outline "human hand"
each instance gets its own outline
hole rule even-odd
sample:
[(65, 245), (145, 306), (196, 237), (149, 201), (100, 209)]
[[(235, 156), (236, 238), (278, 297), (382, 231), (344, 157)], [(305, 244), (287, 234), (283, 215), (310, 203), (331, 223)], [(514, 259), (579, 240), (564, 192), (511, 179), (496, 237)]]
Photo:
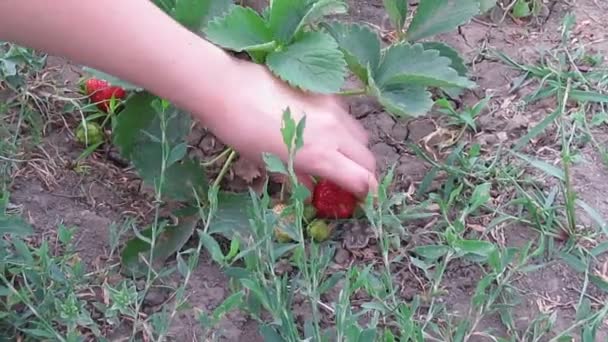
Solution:
[(375, 174), (376, 159), (367, 147), (368, 138), (366, 131), (340, 104), (335, 97), (306, 93), (292, 88), (272, 75), (265, 67), (247, 62), (234, 60), (234, 65), (227, 70), (225, 78), (217, 85), (222, 88), (217, 92), (221, 98), (206, 109), (202, 121), (225, 143), (233, 147), (245, 157), (255, 161), (261, 161), (262, 152), (271, 153), (287, 160), (287, 151), (281, 135), (282, 115), (286, 107), (290, 108), (293, 118), (297, 121), (306, 115), (306, 126), (304, 130), (304, 145), (298, 152), (294, 161), (294, 166), (301, 182), (310, 187), (312, 182), (309, 176), (316, 176), (328, 179), (360, 197), (366, 196), (369, 191), (375, 191), (377, 186)]

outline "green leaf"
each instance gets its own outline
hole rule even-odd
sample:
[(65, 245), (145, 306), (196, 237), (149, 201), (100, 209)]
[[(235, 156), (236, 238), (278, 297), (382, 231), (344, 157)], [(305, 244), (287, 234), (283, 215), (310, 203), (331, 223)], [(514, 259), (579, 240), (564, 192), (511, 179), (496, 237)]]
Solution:
[(376, 335), (377, 329), (375, 328), (369, 328), (364, 330), (363, 330), (359, 336), (358, 342), (362, 342), (375, 341), (376, 339)]
[(377, 33), (367, 26), (349, 23), (335, 22), (323, 26), (327, 31), (337, 42), (340, 49), (343, 53), (348, 66), (354, 74), (358, 76), (363, 82), (367, 82), (368, 74), (368, 67), (372, 70), (376, 69), (380, 62), (381, 43)]
[(184, 158), (187, 152), (187, 143), (184, 142), (177, 145), (173, 147), (167, 159), (167, 166), (170, 166), (174, 164), (180, 160)]
[(463, 59), (458, 52), (452, 47), (444, 43), (438, 42), (424, 42), (422, 43), (424, 50), (435, 50), (439, 52), (440, 56), (449, 58), (451, 61), (450, 67), (458, 72), (459, 76), (466, 76), (468, 73), (468, 69)]
[(515, 145), (514, 145), (512, 150), (516, 151), (528, 145), (531, 140), (543, 132), (544, 132), (547, 127), (555, 121), (558, 117), (562, 115), (562, 111), (558, 108), (559, 109), (554, 110), (551, 114), (546, 116), (543, 120), (531, 129), (530, 129), (528, 133), (519, 139)]
[(340, 0), (272, 0), (269, 16), (269, 26), (274, 35), (275, 39), (282, 44), (289, 44), (296, 35), (301, 32), (304, 26), (329, 14), (336, 14), (345, 13), (347, 9), (346, 4)]
[(20, 217), (12, 216), (5, 216), (0, 212), (0, 236), (5, 234), (9, 234), (17, 236), (25, 236), (33, 234), (33, 228), (24, 220)]
[(296, 32), (300, 32), (305, 25), (313, 25), (318, 23), (322, 19), (326, 16), (344, 14), (348, 12), (348, 6), (344, 0), (308, 0), (312, 5), (302, 21)]
[(564, 171), (561, 169), (544, 161), (530, 157), (526, 155), (518, 153), (513, 153), (514, 155), (530, 164), (532, 166), (547, 174), (547, 175), (555, 177), (563, 181), (565, 178)]
[(589, 216), (599, 227), (604, 233), (604, 234), (608, 235), (608, 223), (597, 210), (589, 205), (585, 202), (577, 198), (576, 202)]
[(225, 257), (223, 254), (220, 246), (218, 242), (209, 234), (203, 231), (199, 231), (199, 237), (202, 243), (205, 248), (209, 253), (214, 261), (221, 264), (225, 261)]
[(241, 236), (247, 236), (250, 234), (249, 211), (252, 206), (252, 200), (248, 194), (239, 193), (219, 192), (217, 200), (218, 206), (214, 216), (211, 221), (208, 231), (209, 234), (220, 234), (230, 240), (234, 239), (237, 232)]
[(275, 329), (268, 325), (260, 325), (259, 330), (260, 334), (266, 342), (283, 342), (285, 341), (281, 336), (279, 333), (277, 333)]
[[(177, 157), (185, 155), (183, 141), (190, 130), (190, 116), (174, 107), (168, 107), (164, 115), (166, 119), (166, 126), (164, 135), (169, 149), (173, 152), (168, 156), (170, 164), (166, 163), (162, 187), (162, 195), (178, 201), (192, 201), (196, 199), (195, 192), (201, 194), (206, 192), (207, 182), (204, 169), (195, 161), (187, 157), (176, 161)], [(154, 113), (154, 117), (150, 121), (145, 129), (139, 129), (134, 132), (127, 132), (131, 141), (129, 148), (130, 153), (129, 157), (146, 185), (157, 186), (160, 180), (163, 163), (163, 150), (161, 140), (163, 135), (161, 131), (159, 113)], [(139, 113), (141, 118), (147, 118), (154, 107), (150, 104), (147, 111)], [(128, 113), (135, 116), (135, 113)], [(122, 111), (121, 115), (126, 114)]]
[(512, 13), (514, 17), (518, 18), (522, 18), (530, 16), (532, 14), (531, 3), (527, 0), (516, 0), (516, 1), (512, 9)]
[(126, 101), (124, 110), (117, 116), (115, 127), (113, 129), (113, 142), (118, 148), (122, 156), (129, 159), (135, 147), (136, 141), (140, 135), (140, 130), (148, 127), (157, 114), (150, 104), (158, 97), (146, 92), (131, 95)]
[[(185, 147), (184, 140), (190, 130), (191, 119), (189, 115), (170, 105), (166, 109), (159, 108), (155, 104), (158, 98), (148, 93), (135, 94), (128, 100), (125, 108), (118, 117), (114, 130), (114, 142), (118, 147), (124, 157), (132, 161), (140, 176), (146, 184), (156, 187), (160, 183), (163, 153), (161, 140), (164, 135), (170, 152), (166, 161), (163, 183), (161, 190), (164, 196), (180, 201), (189, 201), (195, 199), (194, 191), (200, 194), (206, 192), (207, 182), (204, 170), (199, 164), (185, 156)], [(161, 132), (161, 121), (165, 121), (165, 132)], [(162, 109), (163, 113), (157, 111)]]
[(487, 258), (495, 251), (496, 247), (491, 243), (487, 241), (475, 240), (466, 240), (456, 240), (453, 245), (453, 247), (463, 253), (468, 254), (474, 254), (483, 257)]
[[(208, 181), (206, 177), (204, 168), (197, 162), (188, 158), (182, 160), (173, 164), (166, 169), (164, 173), (164, 181), (161, 190), (163, 196), (179, 201), (192, 201), (196, 200), (195, 192), (200, 195), (205, 193), (208, 185)], [(160, 143), (149, 142), (146, 144), (142, 144), (139, 148), (137, 152), (133, 154), (132, 159), (140, 177), (150, 186), (155, 186), (160, 181), (162, 157), (161, 155), (162, 149)]]
[(369, 82), (370, 95), (374, 96), (385, 108), (389, 112), (394, 115), (403, 117), (408, 116), (416, 117), (426, 114), (432, 108), (433, 104), (430, 93), (425, 88), (421, 86), (402, 84), (390, 85), (378, 88), (370, 74), (368, 78)]
[[(172, 255), (181, 249), (184, 245), (191, 237), (200, 218), (198, 214), (187, 217), (179, 217), (179, 223), (174, 226), (166, 226), (156, 241), (153, 253), (154, 260), (152, 261), (153, 265), (163, 263)], [(147, 271), (147, 266), (145, 262), (140, 259), (140, 255), (144, 257), (147, 262), (149, 262), (150, 250), (151, 247), (149, 243), (137, 237), (135, 237), (127, 242), (121, 253), (121, 260), (123, 271), (133, 276), (138, 277), (144, 275)], [(149, 240), (152, 236), (152, 226), (139, 233)]]
[(288, 151), (292, 151), (294, 146), (294, 141), (296, 137), (296, 123), (292, 116), (290, 108), (288, 108), (283, 112), (282, 119), (282, 123), (281, 132), (284, 144), (288, 149)]
[(396, 28), (397, 31), (401, 32), (407, 16), (408, 4), (408, 0), (383, 0), (384, 6), (392, 25)]
[(478, 14), (480, 5), (478, 0), (421, 0), (407, 32), (407, 39), (410, 41), (417, 41), (424, 38), (450, 31), (467, 22), (474, 16)]
[(234, 293), (227, 298), (218, 306), (213, 310), (213, 315), (216, 320), (223, 318), (227, 314), (233, 310), (239, 307), (243, 304), (245, 295), (243, 291), (238, 292)]
[(215, 44), (228, 49), (239, 52), (251, 49), (255, 49), (255, 47), (266, 44), (273, 41), (272, 32), (262, 17), (252, 9), (239, 6), (234, 6), (230, 12), (225, 16), (210, 22), (204, 32), (209, 40)]
[(268, 55), (267, 64), (274, 74), (294, 86), (307, 90), (320, 93), (334, 93), (339, 91), (344, 82), (346, 75), (346, 65), (343, 54), (338, 48), (336, 41), (329, 35), (321, 32), (306, 32), (298, 40), (281, 51), (277, 51)]
[(596, 92), (590, 91), (579, 90), (575, 89), (569, 93), (569, 97), (574, 100), (581, 102), (589, 102), (604, 103), (608, 103), (608, 95)]
[(283, 44), (288, 44), (294, 36), (303, 19), (306, 15), (309, 9), (310, 0), (272, 0), (269, 15), (269, 27), (276, 40)]
[(288, 173), (287, 169), (286, 168), (281, 159), (277, 156), (272, 154), (264, 153), (263, 156), (264, 162), (265, 160), (266, 167), (269, 172), (275, 173), (279, 173), (287, 175)]
[(480, 9), (480, 13), (483, 14), (487, 12), (496, 6), (496, 0), (479, 0)]
[(588, 265), (582, 260), (578, 257), (574, 255), (564, 252), (559, 255), (562, 260), (578, 273), (584, 273), (588, 270)]
[(206, 12), (211, 1), (213, 0), (175, 0), (175, 6), (172, 14), (173, 18), (183, 25), (190, 29), (195, 29), (199, 27), (207, 13)]
[(490, 197), (491, 183), (482, 183), (484, 184), (477, 185), (474, 190), (469, 203), (469, 208), (466, 210), (470, 213), (474, 211), (489, 201)]
[(593, 284), (595, 284), (598, 288), (604, 292), (608, 293), (608, 282), (601, 277), (594, 275), (589, 275), (589, 278)]
[(424, 50), (423, 44), (418, 44), (401, 43), (389, 47), (385, 52), (381, 63), (378, 69), (374, 74), (374, 81), (382, 87), (394, 84), (409, 84), (421, 86), (447, 87), (451, 86), (467, 88), (475, 87), (475, 83), (466, 78), (459, 75), (457, 71), (450, 66), (452, 62), (449, 58), (441, 56), (439, 51), (433, 50)]
[(448, 246), (440, 245), (427, 245), (425, 246), (419, 246), (414, 249), (414, 253), (419, 255), (426, 259), (431, 260), (436, 260), (442, 257), (447, 254), (450, 249)]

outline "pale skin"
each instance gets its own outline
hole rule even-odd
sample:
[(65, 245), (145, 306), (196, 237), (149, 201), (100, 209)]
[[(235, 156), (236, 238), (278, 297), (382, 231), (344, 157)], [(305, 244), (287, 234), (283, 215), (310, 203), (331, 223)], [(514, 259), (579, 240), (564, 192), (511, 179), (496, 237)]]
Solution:
[(225, 143), (233, 147), (242, 155), (252, 160), (259, 160), (263, 152), (276, 154), (285, 160), (287, 155), (280, 131), (283, 112), (288, 106), (296, 120), (306, 115), (305, 143), (295, 159), (295, 168), (304, 184), (310, 185), (310, 175), (328, 179), (361, 197), (376, 190), (375, 158), (367, 147), (367, 133), (334, 97), (305, 93), (293, 89), (271, 75), (265, 67), (233, 58), (217, 47), (182, 27), (148, 0), (106, 0), (102, 3), (97, 1), (69, 0), (40, 1), (28, 0), (0, 0), (0, 40), (10, 41), (70, 59), (75, 62), (101, 70), (138, 85), (157, 95), (169, 100), (190, 113)]

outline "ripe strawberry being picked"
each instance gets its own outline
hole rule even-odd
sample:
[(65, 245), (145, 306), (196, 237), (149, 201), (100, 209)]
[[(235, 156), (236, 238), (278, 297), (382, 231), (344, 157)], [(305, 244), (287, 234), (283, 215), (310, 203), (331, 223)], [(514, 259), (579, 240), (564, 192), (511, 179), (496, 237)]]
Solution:
[(90, 96), (92, 102), (96, 103), (99, 109), (105, 112), (109, 112), (110, 102), (111, 98), (113, 97), (118, 100), (125, 98), (126, 94), (125, 90), (117, 86), (113, 86), (107, 82), (99, 79), (92, 78), (85, 81), (85, 91), (88, 96)]
[(333, 183), (327, 180), (321, 180), (316, 185), (313, 192), (312, 204), (316, 209), (318, 218), (335, 219), (346, 219), (352, 217), (357, 205), (357, 198), (352, 194)]

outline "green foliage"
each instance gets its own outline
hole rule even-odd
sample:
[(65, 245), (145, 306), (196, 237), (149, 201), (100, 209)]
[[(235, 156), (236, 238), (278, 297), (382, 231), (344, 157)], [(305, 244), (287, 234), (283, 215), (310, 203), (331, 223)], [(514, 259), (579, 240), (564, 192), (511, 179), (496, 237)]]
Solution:
[(20, 86), (22, 86), (24, 81), (23, 74), (29, 70), (38, 70), (44, 66), (46, 62), (46, 55), (41, 55), (35, 52), (34, 50), (9, 43), (0, 41), (0, 81), (6, 81), (6, 83), (15, 89)]
[(19, 216), (15, 215), (11, 215), (7, 210), (9, 202), (9, 192), (5, 192), (1, 193), (0, 200), (0, 236), (5, 234), (9, 234), (22, 237), (29, 235), (33, 233), (33, 228)]
[(267, 60), (267, 64), (270, 70), (271, 70), (282, 79), (294, 86), (321, 93), (332, 93), (338, 91), (342, 85), (346, 72), (346, 65), (342, 53), (339, 51), (338, 46), (331, 36), (320, 32), (308, 32), (303, 34), (294, 43), (279, 51), (275, 51), (268, 55)]
[[(461, 76), (451, 66), (451, 59), (441, 56), (438, 50), (425, 50), (422, 44), (399, 43), (390, 47), (384, 51), (381, 62), (376, 70), (370, 71), (369, 81), (372, 92), (378, 99), (391, 113), (401, 116), (417, 116), (426, 113), (432, 106), (430, 95), (426, 91), (427, 87), (472, 87), (473, 83)], [(402, 63), (403, 60), (412, 61), (409, 63)]]
[(402, 32), (405, 21), (407, 17), (408, 7), (408, 0), (383, 0), (383, 3), (392, 25), (395, 27), (398, 32)]
[[(72, 241), (74, 231), (63, 226), (58, 227), (58, 240), (52, 245), (44, 239), (38, 247), (31, 247), (16, 235), (11, 234), (8, 239), (0, 241), (0, 335), (7, 340), (37, 341), (42, 340), (67, 341), (76, 341), (82, 336), (81, 331), (86, 330), (93, 336), (101, 337), (101, 332), (93, 320), (85, 299), (80, 298), (79, 294), (86, 277), (84, 264), (74, 256)], [(62, 256), (53, 256), (52, 251), (56, 246), (66, 250)]]
[(407, 40), (412, 41), (416, 41), (453, 30), (454, 28), (467, 22), (480, 11), (480, 5), (478, 0), (421, 0), (407, 32)]
[(355, 24), (350, 24), (338, 22), (332, 22), (323, 26), (332, 36), (337, 42), (351, 71), (362, 80), (366, 82), (368, 75), (368, 69), (375, 70), (380, 63), (381, 55), (381, 43), (377, 33), (373, 31), (367, 26)]
[(190, 129), (191, 120), (189, 115), (169, 104), (165, 107), (160, 105), (161, 101), (151, 94), (145, 92), (135, 94), (126, 101), (125, 110), (120, 113), (113, 131), (115, 145), (120, 149), (122, 155), (132, 161), (142, 179), (150, 186), (156, 186), (162, 175), (164, 181), (161, 193), (168, 198), (181, 201), (194, 201), (197, 194), (205, 193), (207, 185), (204, 170), (200, 165), (186, 156), (187, 149), (185, 139)]
[[(141, 277), (145, 275), (148, 269), (148, 265), (153, 265), (157, 266), (179, 251), (190, 238), (194, 232), (199, 219), (198, 214), (187, 216), (178, 216), (178, 225), (170, 225), (165, 222), (161, 223), (157, 232), (152, 226), (138, 233), (135, 238), (127, 242), (123, 249), (121, 257), (121, 263), (123, 268), (123, 272), (130, 276)], [(149, 255), (153, 255), (153, 259), (149, 260)], [(150, 246), (154, 246), (152, 252)], [(154, 238), (155, 243), (151, 244)], [(153, 236), (155, 232), (158, 236)]]
[(197, 32), (204, 28), (212, 18), (225, 14), (233, 5), (233, 0), (153, 0), (154, 3), (165, 12), (175, 19), (175, 20), (189, 29)]
[(264, 46), (269, 43), (273, 43), (273, 35), (271, 30), (263, 19), (258, 13), (251, 9), (238, 6), (235, 6), (221, 21), (217, 20), (210, 23), (205, 31), (207, 38), (214, 42), (220, 46), (237, 52), (246, 51), (254, 51)]
[(219, 46), (236, 51), (247, 51), (255, 61), (266, 64), (278, 76), (292, 85), (307, 90), (322, 93), (334, 93), (340, 90), (346, 75), (344, 58), (334, 40), (321, 32), (304, 32), (326, 15), (344, 13), (347, 8), (343, 1), (333, 0), (279, 0), (272, 2), (267, 19), (250, 9), (236, 6), (227, 14), (214, 20), (205, 31), (207, 38)]

